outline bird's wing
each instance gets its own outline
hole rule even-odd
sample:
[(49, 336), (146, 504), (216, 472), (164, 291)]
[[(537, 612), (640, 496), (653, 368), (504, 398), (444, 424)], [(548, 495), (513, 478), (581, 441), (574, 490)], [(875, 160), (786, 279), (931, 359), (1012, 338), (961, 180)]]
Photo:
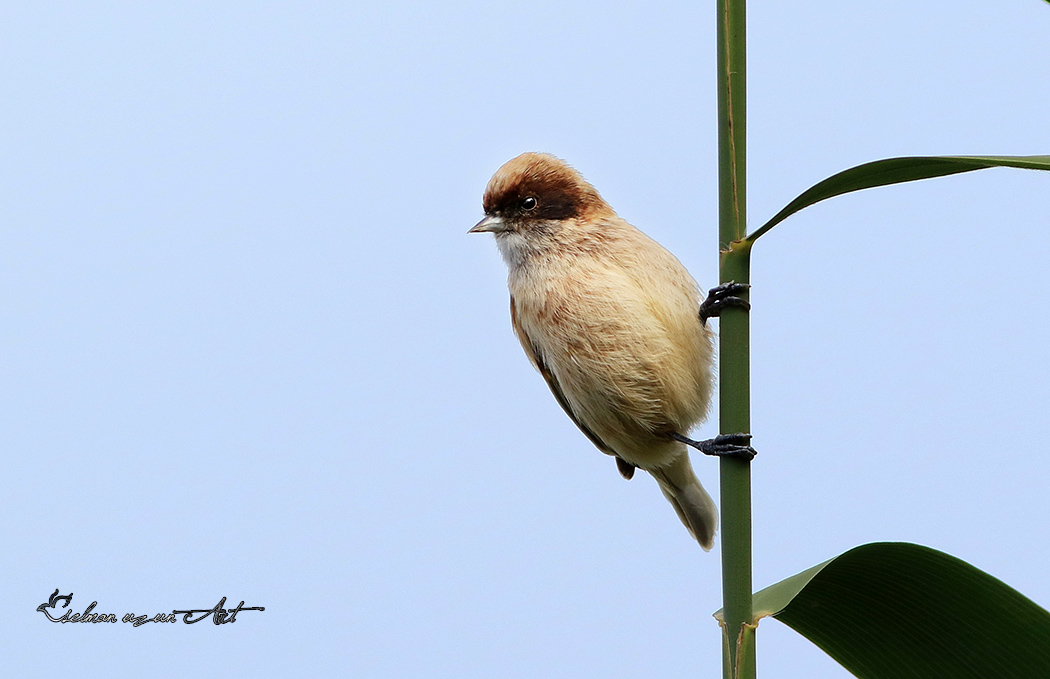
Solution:
[(621, 458), (588, 427), (577, 417), (566, 398), (555, 376), (545, 361), (540, 349), (531, 339), (518, 320), (514, 298), (510, 297), (510, 309), (513, 328), (528, 358), (544, 378), (556, 400), (569, 417), (596, 447), (602, 452), (616, 457), (617, 468), (624, 478), (629, 479), (633, 477), (635, 466)]

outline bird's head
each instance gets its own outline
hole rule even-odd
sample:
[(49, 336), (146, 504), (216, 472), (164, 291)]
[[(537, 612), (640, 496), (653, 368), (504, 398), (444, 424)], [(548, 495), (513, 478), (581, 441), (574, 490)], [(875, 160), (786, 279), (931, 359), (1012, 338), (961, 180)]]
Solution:
[(542, 238), (570, 224), (585, 224), (605, 216), (616, 215), (594, 188), (575, 170), (562, 160), (548, 154), (530, 152), (521, 155), (507, 162), (494, 174), (485, 191), (483, 202), (485, 217), (468, 232), (473, 233), (491, 232), (497, 236), (512, 235), (525, 239)]

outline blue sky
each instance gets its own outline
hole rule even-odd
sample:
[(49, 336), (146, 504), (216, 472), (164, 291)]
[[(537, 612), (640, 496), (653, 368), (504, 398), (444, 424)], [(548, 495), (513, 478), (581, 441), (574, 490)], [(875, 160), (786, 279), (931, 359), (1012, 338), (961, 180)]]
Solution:
[[(180, 3), (34, 3), (0, 9), (0, 155), (0, 402), (3, 671), (32, 678), (74, 668), (119, 677), (200, 672), (386, 677), (717, 676), (720, 639), (710, 614), (720, 606), (718, 550), (706, 555), (688, 537), (648, 476), (626, 483), (561, 413), (509, 330), (504, 267), (490, 238), (465, 235), (479, 217), (484, 182), (502, 162), (528, 149), (553, 152), (575, 165), (618, 211), (678, 255), (705, 288), (716, 283), (714, 11), (710, 3)], [(1050, 608), (1050, 529), (1047, 325), (1050, 175), (993, 170), (855, 194), (806, 210), (761, 239), (753, 256), (752, 333), (755, 583), (760, 588), (864, 542), (905, 539), (957, 554)], [(853, 164), (895, 155), (1049, 153), (1050, 6), (1039, 1), (753, 2), (749, 4), (749, 210), (755, 227), (813, 182)], [(72, 609), (136, 614), (212, 606), (222, 597), (267, 611), (240, 614), (236, 625), (54, 625), (34, 610), (56, 589), (74, 593)], [(759, 671), (777, 677), (844, 677), (847, 673), (786, 627), (768, 620), (759, 631)], [(716, 462), (695, 460), (705, 486), (717, 490)]]

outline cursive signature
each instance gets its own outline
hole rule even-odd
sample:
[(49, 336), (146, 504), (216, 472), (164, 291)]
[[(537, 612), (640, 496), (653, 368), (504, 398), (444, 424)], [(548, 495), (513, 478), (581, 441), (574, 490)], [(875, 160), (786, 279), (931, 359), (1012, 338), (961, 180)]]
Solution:
[[(243, 600), (234, 608), (226, 610), (225, 605), (227, 599), (224, 595), (214, 607), (207, 609), (173, 610), (169, 613), (158, 613), (152, 617), (127, 613), (121, 618), (121, 622), (132, 623), (135, 628), (148, 623), (176, 623), (178, 615), (183, 615), (182, 619), (185, 624), (193, 624), (210, 617), (215, 625), (237, 622), (236, 615), (243, 611), (264, 611), (265, 607), (245, 607)], [(72, 601), (73, 593), (61, 596), (57, 588), (46, 603), (40, 604), (36, 610), (44, 614), (49, 621), (56, 623), (78, 622), (83, 623), (115, 623), (119, 621), (114, 613), (97, 613), (93, 612), (98, 603), (94, 601), (81, 613), (74, 613), (71, 608), (59, 617), (52, 616), (48, 609), (56, 611), (61, 601), (61, 607), (68, 609)], [(195, 614), (201, 614), (194, 618)]]

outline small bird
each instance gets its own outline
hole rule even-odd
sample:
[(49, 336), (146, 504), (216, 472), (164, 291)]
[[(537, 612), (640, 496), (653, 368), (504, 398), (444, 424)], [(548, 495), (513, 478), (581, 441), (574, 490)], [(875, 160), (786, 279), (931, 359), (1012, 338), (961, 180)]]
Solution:
[(483, 198), (484, 217), (469, 233), (492, 233), (509, 270), (510, 312), (513, 328), (533, 366), (541, 373), (561, 407), (598, 450), (614, 457), (620, 474), (630, 480), (638, 467), (651, 474), (687, 529), (705, 551), (711, 549), (717, 525), (717, 509), (691, 468), (687, 444), (707, 454), (754, 456), (747, 434), (729, 434), (706, 441), (691, 441), (684, 435), (707, 417), (713, 388), (713, 336), (705, 321), (729, 306), (749, 307), (740, 295), (748, 286), (730, 283), (714, 288), (702, 303), (698, 285), (675, 256), (619, 216), (577, 171), (553, 155), (526, 152), (503, 165), (489, 181)]

